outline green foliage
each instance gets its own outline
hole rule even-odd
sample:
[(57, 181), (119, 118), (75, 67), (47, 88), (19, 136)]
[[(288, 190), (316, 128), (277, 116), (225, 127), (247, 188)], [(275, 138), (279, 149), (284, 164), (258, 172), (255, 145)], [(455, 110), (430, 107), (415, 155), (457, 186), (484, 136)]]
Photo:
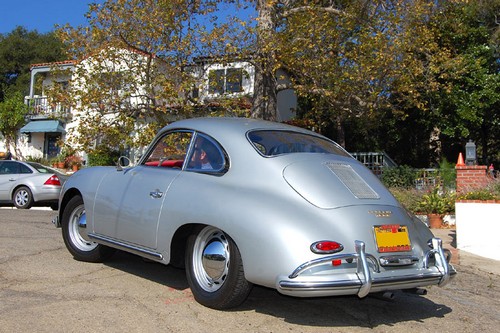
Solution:
[(454, 194), (441, 190), (438, 186), (428, 193), (423, 195), (419, 203), (417, 209), (421, 212), (428, 214), (438, 214), (443, 215), (449, 213), (454, 212), (455, 196)]
[(112, 166), (116, 165), (117, 161), (121, 154), (117, 151), (112, 150), (107, 147), (99, 147), (88, 154), (88, 162), (89, 166)]
[(459, 200), (500, 200), (500, 180), (496, 180), (484, 188), (476, 189), (465, 193), (461, 193), (457, 198)]
[(389, 190), (400, 203), (407, 209), (411, 212), (415, 213), (419, 213), (419, 203), (420, 203), (425, 192), (413, 188), (391, 187), (390, 186)]
[(457, 187), (456, 186), (456, 172), (455, 165), (449, 162), (445, 159), (444, 159), (440, 162), (439, 167), (439, 175), (441, 180), (444, 187), (445, 188), (449, 189)]
[(23, 101), (23, 96), (18, 92), (16, 92), (7, 96), (6, 96), (5, 100), (0, 102), (0, 133), (5, 137), (6, 141), (6, 146), (9, 147), (11, 143), (16, 144), (17, 133), (20, 128), (24, 125), (25, 121), (24, 117), (27, 112), (27, 108)]
[(64, 60), (66, 56), (63, 50), (63, 44), (55, 37), (54, 33), (40, 34), (36, 31), (28, 31), (24, 28), (18, 27), (8, 34), (0, 34), (0, 101), (4, 100), (6, 92), (13, 93), (18, 92), (22, 95), (27, 95), (30, 79), (30, 65), (37, 63), (43, 63)]
[(382, 183), (387, 187), (392, 188), (396, 187), (397, 188), (410, 188), (415, 186), (416, 173), (414, 169), (408, 166), (403, 165), (403, 166), (394, 167), (390, 168), (385, 168), (381, 177)]

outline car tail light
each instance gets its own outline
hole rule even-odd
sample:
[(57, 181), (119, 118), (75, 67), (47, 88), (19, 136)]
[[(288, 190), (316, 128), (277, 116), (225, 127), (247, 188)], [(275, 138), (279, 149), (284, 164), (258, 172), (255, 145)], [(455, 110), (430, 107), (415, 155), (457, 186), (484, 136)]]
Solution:
[(61, 186), (61, 183), (57, 175), (52, 175), (44, 184), (44, 185), (48, 185)]
[(310, 248), (312, 252), (319, 254), (330, 254), (339, 252), (343, 250), (344, 249), (343, 245), (337, 242), (324, 240), (325, 241), (319, 241), (312, 244)]

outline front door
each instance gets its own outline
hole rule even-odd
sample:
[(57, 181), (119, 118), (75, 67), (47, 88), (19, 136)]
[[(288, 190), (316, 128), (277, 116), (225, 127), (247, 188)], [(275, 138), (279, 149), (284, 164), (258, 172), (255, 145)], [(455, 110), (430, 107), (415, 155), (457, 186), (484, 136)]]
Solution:
[[(157, 249), (157, 234), (159, 219), (167, 192), (171, 184), (181, 172), (191, 139), (193, 133), (183, 131), (170, 133), (159, 139), (153, 147), (147, 154), (141, 165), (122, 171), (114, 171), (107, 174), (100, 184), (96, 197), (96, 202), (94, 210), (93, 232), (102, 235), (128, 243), (151, 249)], [(168, 212), (166, 214), (168, 220)]]
[(44, 151), (44, 157), (45, 155), (48, 160), (55, 158), (59, 153), (61, 149), (57, 146), (57, 142), (61, 139), (61, 135), (60, 134), (50, 133), (46, 133), (46, 137)]

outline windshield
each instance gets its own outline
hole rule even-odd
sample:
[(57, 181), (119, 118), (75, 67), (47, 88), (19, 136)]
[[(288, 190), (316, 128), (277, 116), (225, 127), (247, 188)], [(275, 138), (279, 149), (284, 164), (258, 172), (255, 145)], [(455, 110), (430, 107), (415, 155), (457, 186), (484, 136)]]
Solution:
[(350, 155), (338, 145), (332, 141), (327, 140), (317, 136), (291, 131), (267, 130), (257, 130), (248, 133), (248, 138), (256, 149), (265, 156), (273, 156), (292, 153), (324, 153), (346, 156)]

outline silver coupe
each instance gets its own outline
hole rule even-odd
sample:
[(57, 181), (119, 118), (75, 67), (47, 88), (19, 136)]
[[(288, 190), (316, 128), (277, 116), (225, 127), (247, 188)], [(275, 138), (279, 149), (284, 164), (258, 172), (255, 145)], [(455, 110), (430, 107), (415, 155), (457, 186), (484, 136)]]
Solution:
[(136, 166), (128, 167), (122, 158), (117, 167), (94, 167), (81, 170), (68, 179), (61, 190), (59, 214), (54, 221), (62, 230), (64, 242), (75, 259), (90, 262), (99, 262), (109, 257), (117, 248), (157, 262), (185, 267), (187, 280), (195, 299), (203, 305), (217, 309), (227, 309), (241, 304), (247, 297), (253, 284), (273, 288), (283, 294), (301, 297), (345, 295), (365, 295), (395, 290), (422, 291), (421, 287), (436, 285), (443, 286), (457, 273), (449, 261), (449, 251), (443, 249), (441, 240), (434, 237), (426, 225), (403, 208), (373, 174), (336, 143), (313, 132), (279, 123), (240, 118), (199, 118), (174, 122), (161, 130)]

